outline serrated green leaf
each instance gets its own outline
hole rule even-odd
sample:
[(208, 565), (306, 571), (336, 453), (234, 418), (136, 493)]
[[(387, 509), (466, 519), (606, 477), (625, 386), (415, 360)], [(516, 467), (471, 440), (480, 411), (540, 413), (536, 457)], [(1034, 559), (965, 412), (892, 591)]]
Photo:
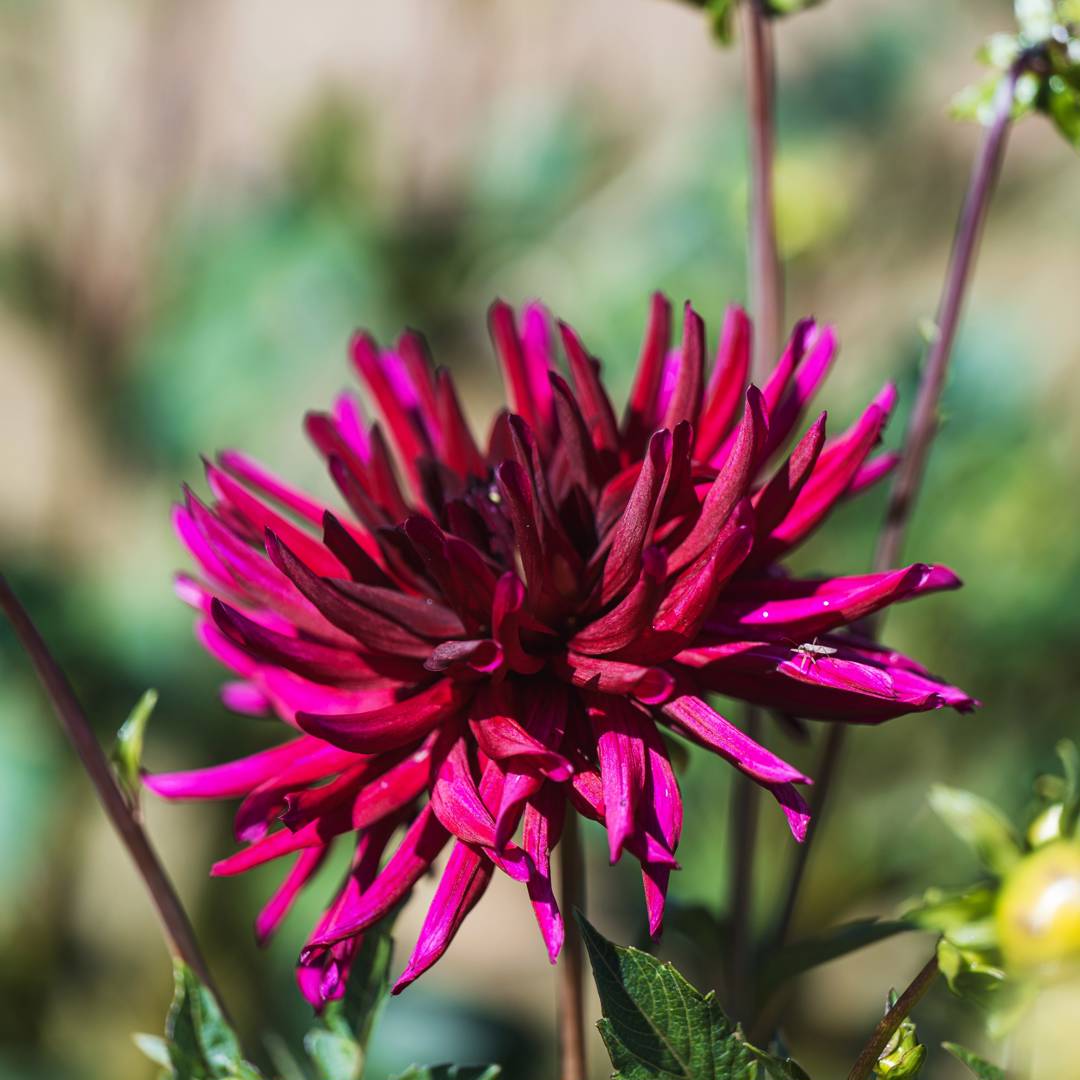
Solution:
[(820, 935), (787, 945), (764, 960), (759, 977), (762, 996), (767, 996), (780, 984), (804, 972), (894, 935), (916, 929), (916, 924), (906, 920), (890, 920), (864, 919), (839, 925)]
[(149, 688), (142, 696), (118, 731), (110, 757), (119, 784), (130, 806), (137, 807), (141, 788), (141, 763), (146, 725), (158, 701), (158, 692)]
[(783, 1061), (748, 1044), (732, 1021), (724, 1014), (712, 993), (701, 994), (672, 966), (634, 948), (617, 946), (608, 941), (577, 912), (604, 1015), (598, 1026), (619, 1080), (757, 1080), (764, 1072), (778, 1080), (806, 1080), (800, 1069), (790, 1061)]
[(970, 1051), (955, 1043), (945, 1042), (942, 1047), (965, 1065), (980, 1080), (1006, 1080), (1006, 1074), (1004, 1070), (987, 1062)]
[[(1080, 750), (1072, 740), (1065, 739), (1056, 744), (1055, 751), (1063, 763), (1064, 775), (1064, 787), (1061, 798), (1062, 807), (1059, 828), (1060, 835), (1066, 839), (1077, 833), (1077, 827), (1080, 822)], [(1076, 142), (1080, 149), (1080, 139)]]
[(467, 1066), (443, 1065), (432, 1066), (413, 1066), (391, 1080), (498, 1080), (502, 1073), (501, 1067), (496, 1065)]
[(931, 807), (960, 840), (968, 845), (987, 869), (996, 875), (1003, 876), (1019, 859), (1023, 852), (1022, 843), (1015, 829), (1003, 812), (986, 800), (970, 792), (941, 785), (934, 785), (929, 796)]

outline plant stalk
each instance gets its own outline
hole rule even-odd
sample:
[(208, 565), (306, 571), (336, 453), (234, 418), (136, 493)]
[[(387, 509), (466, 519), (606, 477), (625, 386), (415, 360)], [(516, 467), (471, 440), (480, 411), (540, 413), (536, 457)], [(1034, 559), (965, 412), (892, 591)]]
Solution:
[(992, 197), (1000, 171), (1012, 122), (1012, 111), (1017, 80), (1026, 66), (1026, 61), (1014, 65), (1002, 79), (994, 99), (993, 116), (974, 165), (954, 240), (946, 278), (938, 310), (936, 330), (913, 408), (874, 561), (875, 572), (890, 568), (900, 555), (909, 520), (925, 469), (928, 452), (938, 426), (940, 401), (965, 299), (970, 288), (973, 268)]
[(764, 0), (746, 0), (743, 7), (749, 145), (748, 150), (750, 183), (749, 230), (750, 294), (754, 329), (753, 368), (755, 379), (761, 379), (779, 355), (783, 305), (783, 275), (777, 240), (774, 198), (775, 96), (776, 75), (772, 24), (765, 11)]
[(147, 889), (171, 954), (184, 962), (213, 993), (221, 1004), (221, 996), (215, 986), (196, 939), (192, 925), (170, 880), (135, 813), (119, 787), (109, 763), (68, 680), (5, 578), (0, 573), (0, 607), (10, 622), (20, 643), (29, 657), (67, 737), (94, 787), (109, 820), (132, 860)]
[[(730, 905), (730, 928), (727, 979), (729, 1013), (737, 1019), (746, 1018), (753, 999), (751, 980), (753, 887), (759, 809), (758, 786), (747, 777), (737, 775), (734, 780), (732, 815)], [(746, 712), (746, 732), (750, 738), (760, 742), (762, 721), (761, 712), (751, 705)]]
[[(783, 277), (776, 236), (773, 178), (775, 135), (775, 66), (772, 27), (762, 0), (748, 0), (742, 5), (744, 14), (745, 69), (748, 124), (749, 202), (749, 287), (754, 329), (752, 367), (753, 380), (761, 382), (778, 355), (783, 307)], [(751, 922), (759, 798), (758, 786), (747, 778), (738, 777), (733, 787), (730, 922), (727, 974), (728, 1006), (735, 1017), (743, 1015), (752, 1002), (751, 973)], [(755, 707), (748, 707), (746, 729), (751, 738), (760, 739), (761, 714)]]
[(560, 1073), (561, 1080), (587, 1080), (583, 986), (584, 966), (583, 943), (574, 910), (584, 913), (586, 902), (585, 872), (578, 817), (572, 810), (568, 810), (558, 848), (560, 871), (560, 903), (565, 926), (565, 938), (558, 969), (558, 1022)]
[(931, 987), (940, 972), (936, 952), (934, 953), (893, 1006), (880, 1021), (857, 1059), (846, 1080), (868, 1080), (886, 1044), (905, 1018), (909, 1015)]
[[(890, 569), (899, 558), (938, 422), (938, 410), (965, 299), (970, 288), (975, 259), (1006, 149), (1017, 81), (1032, 59), (1023, 55), (1002, 79), (995, 96), (993, 116), (974, 163), (954, 239), (938, 310), (937, 332), (926, 361), (905, 438), (873, 564), (875, 573)], [(824, 747), (811, 804), (814, 824), (822, 814), (848, 730), (844, 724), (832, 724)], [(779, 945), (785, 941), (795, 910), (816, 827), (813, 823), (805, 842), (796, 856), (776, 939)], [(881, 617), (863, 621), (863, 629), (874, 637), (880, 627)]]

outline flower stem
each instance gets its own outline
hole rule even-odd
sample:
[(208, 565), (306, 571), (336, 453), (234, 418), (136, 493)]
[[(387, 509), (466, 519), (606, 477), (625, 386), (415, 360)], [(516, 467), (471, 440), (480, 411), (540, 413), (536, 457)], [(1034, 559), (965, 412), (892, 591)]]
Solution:
[(750, 291), (754, 330), (754, 375), (760, 379), (778, 356), (783, 308), (783, 275), (777, 242), (774, 201), (775, 93), (775, 67), (772, 25), (765, 12), (763, 0), (746, 0), (743, 7), (749, 147), (750, 197)]
[(112, 825), (128, 852), (149, 893), (170, 952), (189, 966), (221, 1002), (199, 947), (190, 921), (168, 876), (140, 823), (117, 783), (109, 763), (97, 740), (69, 682), (35, 626), (4, 577), (0, 573), (0, 607), (10, 622), (18, 639), (33, 663), (39, 679), (74, 750), (90, 779)]
[(583, 976), (583, 944), (574, 911), (585, 911), (586, 893), (584, 863), (577, 815), (572, 810), (567, 813), (561, 838), (558, 846), (560, 871), (560, 901), (565, 927), (565, 938), (558, 970), (558, 1025), (561, 1080), (586, 1080), (587, 1074), (584, 1021)]
[[(737, 1019), (745, 1017), (753, 997), (753, 989), (750, 984), (751, 976), (753, 889), (759, 803), (757, 785), (747, 777), (737, 776), (734, 781), (731, 842), (732, 846), (731, 876), (730, 925), (727, 980), (729, 1013)], [(759, 709), (749, 706), (746, 713), (746, 733), (754, 741), (760, 740), (761, 716)]]
[(925, 468), (928, 452), (938, 425), (938, 410), (964, 302), (970, 287), (975, 258), (1003, 159), (1011, 124), (1016, 83), (1028, 63), (1027, 58), (1021, 58), (1000, 81), (993, 105), (993, 116), (974, 165), (954, 241), (937, 317), (936, 335), (930, 349), (905, 438), (901, 459), (891, 491), (886, 517), (875, 555), (874, 570), (889, 569), (900, 555), (909, 520)]
[(886, 1044), (905, 1018), (909, 1015), (933, 984), (939, 973), (936, 951), (878, 1024), (859, 1056), (849, 1074), (847, 1080), (868, 1080)]
[[(928, 453), (938, 426), (938, 410), (963, 306), (971, 282), (975, 258), (1006, 147), (1017, 80), (1032, 60), (1023, 55), (1002, 79), (994, 99), (993, 116), (973, 167), (957, 228), (939, 306), (936, 334), (922, 375), (873, 564), (876, 573), (892, 568), (900, 554), (915, 500), (924, 473)], [(782, 945), (790, 928), (817, 824), (823, 811), (847, 733), (847, 726), (833, 723), (826, 738), (811, 804), (813, 824), (806, 840), (796, 855), (776, 939)], [(862, 625), (871, 636), (876, 636), (881, 619), (869, 618)]]
[[(753, 378), (760, 381), (778, 356), (783, 304), (783, 277), (776, 236), (773, 180), (775, 132), (775, 70), (772, 27), (761, 0), (748, 0), (743, 4), (746, 90), (748, 119), (750, 192), (749, 221), (749, 284), (754, 331)], [(727, 975), (729, 1009), (739, 1017), (753, 999), (750, 978), (752, 893), (756, 847), (759, 790), (751, 780), (739, 777), (733, 788), (730, 923)], [(747, 710), (747, 733), (755, 739), (760, 737), (761, 715), (753, 706)]]

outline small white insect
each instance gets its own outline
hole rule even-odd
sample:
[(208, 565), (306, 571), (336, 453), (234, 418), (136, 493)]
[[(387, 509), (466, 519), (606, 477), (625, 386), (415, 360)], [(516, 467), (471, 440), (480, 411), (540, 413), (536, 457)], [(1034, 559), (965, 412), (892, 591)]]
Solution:
[(819, 644), (816, 637), (813, 642), (797, 644), (795, 651), (813, 658), (818, 659), (828, 656), (834, 655), (838, 652), (837, 648)]

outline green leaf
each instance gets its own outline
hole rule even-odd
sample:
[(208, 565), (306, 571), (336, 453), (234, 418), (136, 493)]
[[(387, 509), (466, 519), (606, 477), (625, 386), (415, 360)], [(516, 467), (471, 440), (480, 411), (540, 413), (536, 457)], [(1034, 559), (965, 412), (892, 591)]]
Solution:
[(771, 16), (781, 16), (795, 14), (819, 5), (823, 0), (768, 0), (767, 8)]
[(1024, 985), (1012, 979), (983, 952), (959, 947), (944, 937), (939, 941), (937, 953), (941, 971), (951, 991), (959, 997), (1004, 1020), (1014, 1015), (1025, 999), (1026, 993)]
[(997, 876), (1003, 876), (1019, 860), (1023, 850), (1019, 836), (1007, 818), (997, 807), (973, 793), (936, 784), (931, 790), (929, 800), (932, 808), (957, 837), (971, 848), (984, 866)]
[(588, 951), (603, 1014), (598, 1026), (615, 1069), (614, 1080), (757, 1080), (764, 1075), (781, 1080), (806, 1080), (804, 1073), (792, 1062), (779, 1059), (748, 1044), (732, 1021), (721, 1010), (713, 993), (701, 994), (672, 966), (634, 948), (617, 946), (603, 938), (579, 913), (575, 913)]
[(714, 36), (724, 45), (730, 44), (734, 36), (734, 16), (736, 4), (736, 0), (687, 0), (691, 5), (703, 10), (707, 16)]
[(476, 1066), (443, 1065), (431, 1066), (413, 1066), (391, 1080), (497, 1080), (501, 1075), (501, 1069), (498, 1065)]
[(141, 777), (140, 773), (145, 731), (149, 719), (158, 701), (158, 692), (149, 688), (142, 696), (118, 731), (110, 757), (117, 778), (130, 807), (138, 808), (141, 786)]
[(965, 1065), (980, 1080), (1006, 1080), (1006, 1074), (1004, 1070), (987, 1062), (970, 1051), (955, 1043), (945, 1042), (942, 1047)]
[(988, 949), (996, 945), (996, 928), (994, 919), (997, 891), (986, 884), (957, 890), (928, 889), (920, 901), (915, 902), (902, 913), (901, 918), (916, 928), (945, 935), (954, 944), (962, 948)]
[(315, 1069), (319, 1080), (360, 1080), (363, 1074), (364, 1050), (352, 1037), (317, 1027), (308, 1032), (304, 1040), (304, 1047)]
[(238, 1039), (226, 1020), (214, 996), (182, 961), (174, 961), (174, 996), (166, 1022), (166, 1042), (174, 1080), (263, 1080), (262, 1075), (243, 1058)]
[(171, 1061), (169, 1047), (165, 1039), (160, 1036), (144, 1033), (134, 1033), (131, 1038), (139, 1050), (152, 1062), (166, 1068), (171, 1068)]
[(392, 919), (386, 919), (375, 928), (365, 933), (361, 947), (352, 967), (344, 997), (327, 1005), (316, 1026), (305, 1037), (304, 1046), (316, 1069), (319, 1080), (359, 1080), (363, 1073), (365, 1053), (374, 1023), (387, 997), (389, 989), (389, 971), (393, 947), (390, 931)]
[(766, 958), (759, 975), (760, 993), (766, 997), (780, 984), (806, 971), (899, 933), (911, 931), (917, 928), (913, 921), (865, 919), (839, 925), (820, 935), (790, 944)]
[[(1062, 807), (1059, 828), (1060, 835), (1066, 839), (1077, 833), (1077, 826), (1080, 821), (1080, 750), (1072, 740), (1064, 739), (1059, 742), (1054, 750), (1062, 761), (1064, 770), (1064, 788), (1061, 799)], [(1080, 139), (1076, 142), (1080, 149)]]
[(1052, 75), (1047, 82), (1048, 91), (1046, 111), (1059, 131), (1074, 148), (1080, 150), (1080, 93), (1073, 87), (1067, 84), (1060, 75)]

